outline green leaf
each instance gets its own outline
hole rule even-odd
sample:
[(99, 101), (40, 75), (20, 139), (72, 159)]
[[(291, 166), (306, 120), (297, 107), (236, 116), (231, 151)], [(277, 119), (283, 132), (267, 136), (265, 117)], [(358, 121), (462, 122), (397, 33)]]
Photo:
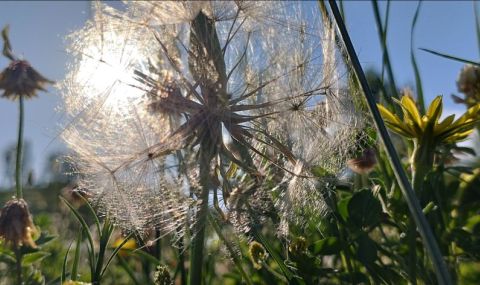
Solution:
[(74, 257), (74, 261), (72, 265), (71, 278), (71, 280), (76, 281), (77, 279), (78, 266), (79, 262), (80, 254), (81, 243), (83, 236), (83, 231), (79, 231), (76, 242), (75, 253)]
[(38, 246), (44, 245), (45, 244), (51, 241), (56, 238), (56, 236), (50, 235), (46, 232), (41, 232), (41, 233), (37, 240), (35, 240), (35, 244)]
[(100, 275), (102, 277), (109, 266), (114, 257), (116, 256), (126, 242), (132, 237), (133, 237), (133, 233), (129, 233), (124, 239), (114, 250), (108, 259)]
[(35, 262), (39, 261), (50, 255), (50, 253), (49, 252), (39, 251), (38, 252), (30, 253), (23, 256), (22, 261), (22, 265), (26, 266), (30, 265)]
[(66, 271), (67, 266), (67, 262), (69, 253), (72, 246), (72, 244), (71, 243), (66, 252), (65, 254), (62, 265), (62, 270), (60, 280), (60, 284), (61, 284), (66, 280), (67, 276), (67, 269)]
[(420, 10), (421, 5), (421, 1), (419, 1), (412, 21), (410, 40), (411, 41), (410, 48), (411, 62), (413, 67), (415, 78), (416, 89), (417, 97), (417, 101), (420, 108), (420, 111), (423, 115), (425, 112), (425, 105), (423, 92), (422, 81), (420, 76), (420, 72), (417, 63), (413, 46), (414, 44), (414, 33), (418, 18), (418, 17)]
[(376, 197), (375, 198), (370, 189), (364, 189), (354, 194), (348, 203), (348, 210), (349, 222), (353, 225), (362, 228), (367, 227), (371, 227), (377, 225), (380, 221), (382, 214), (382, 209), (381, 204)]
[(468, 219), (465, 227), (474, 234), (476, 235), (480, 235), (480, 215), (475, 215), (469, 218)]
[(314, 244), (310, 246), (310, 251), (315, 255), (331, 255), (339, 253), (341, 250), (341, 244), (338, 238), (336, 237), (328, 237), (326, 238), (325, 238), (315, 242)]
[(480, 66), (480, 63), (465, 59), (450, 55), (442, 53), (428, 49), (424, 48), (421, 48), (419, 49), (435, 55), (449, 59), (464, 63), (471, 64), (476, 66)]
[(90, 268), (92, 273), (93, 273), (93, 269), (95, 265), (94, 244), (92, 235), (89, 228), (87, 224), (77, 209), (74, 208), (65, 198), (61, 197), (60, 198), (69, 208), (74, 215), (77, 220), (81, 225), (82, 229), (86, 234), (87, 235), (88, 243), (89, 248), (88, 248)]
[(0, 262), (6, 263), (12, 265), (14, 265), (16, 262), (16, 260), (14, 256), (9, 254), (5, 252), (0, 252)]
[(348, 209), (348, 205), (350, 201), (351, 197), (350, 197), (342, 199), (338, 202), (337, 207), (338, 213), (339, 213), (341, 217), (345, 222), (348, 221), (349, 216)]

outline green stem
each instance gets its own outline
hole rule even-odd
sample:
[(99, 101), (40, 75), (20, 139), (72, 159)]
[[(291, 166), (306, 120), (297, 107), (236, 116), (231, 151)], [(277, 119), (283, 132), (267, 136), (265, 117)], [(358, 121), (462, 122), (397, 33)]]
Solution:
[(377, 1), (372, 0), (373, 9), (376, 23), (381, 45), (383, 52), (383, 63), (386, 68), (387, 73), (392, 94), (394, 98), (399, 98), (398, 92), (397, 92), (395, 80), (392, 67), (388, 50), (387, 43), (386, 32), (383, 26), (378, 5)]
[(435, 238), (423, 212), (415, 193), (412, 188), (391, 140), (379, 111), (374, 97), (369, 87), (364, 73), (339, 11), (335, 1), (329, 0), (329, 4), (335, 19), (353, 68), (359, 82), (361, 86), (376, 126), (386, 150), (388, 157), (393, 169), (398, 182), (413, 218), (417, 226), (423, 241), (432, 261), (439, 284), (443, 285), (452, 284), (451, 278)]
[(23, 199), (22, 182), (22, 160), (23, 144), (24, 110), (24, 98), (20, 94), (19, 99), (19, 117), (18, 132), (18, 136), (16, 156), (16, 166), (15, 173), (16, 189), (16, 193), (17, 199)]
[(17, 246), (15, 246), (14, 253), (15, 251), (16, 261), (16, 265), (17, 283), (18, 285), (22, 285), (23, 284), (22, 271), (22, 254), (21, 249)]
[(208, 196), (211, 182), (210, 171), (210, 166), (213, 156), (207, 145), (201, 145), (200, 156), (200, 184), (202, 188), (199, 199), (201, 200), (200, 208), (197, 214), (196, 223), (194, 226), (194, 235), (191, 247), (190, 268), (189, 285), (202, 285), (202, 279), (203, 257), (204, 250), (205, 230), (208, 211)]

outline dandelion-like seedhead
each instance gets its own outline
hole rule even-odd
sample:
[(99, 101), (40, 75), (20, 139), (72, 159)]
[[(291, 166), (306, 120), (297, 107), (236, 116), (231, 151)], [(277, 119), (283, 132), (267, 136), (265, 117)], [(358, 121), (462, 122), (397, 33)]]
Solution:
[(349, 74), (338, 51), (333, 29), (322, 26), (321, 20), (307, 3), (235, 1), (229, 2), (157, 2), (135, 1), (127, 2), (124, 9), (115, 9), (97, 2), (93, 19), (71, 36), (71, 52), (74, 57), (69, 73), (63, 83), (64, 108), (70, 119), (65, 128), (64, 139), (75, 153), (73, 159), (81, 175), (79, 186), (92, 192), (101, 209), (123, 227), (143, 233), (155, 228), (163, 233), (175, 233), (180, 235), (197, 224), (201, 216), (213, 211), (240, 231), (246, 232), (269, 217), (275, 217), (284, 233), (288, 232), (288, 223), (305, 224), (309, 218), (321, 216), (326, 210), (322, 194), (343, 170), (358, 136), (365, 128), (364, 117), (348, 83)]

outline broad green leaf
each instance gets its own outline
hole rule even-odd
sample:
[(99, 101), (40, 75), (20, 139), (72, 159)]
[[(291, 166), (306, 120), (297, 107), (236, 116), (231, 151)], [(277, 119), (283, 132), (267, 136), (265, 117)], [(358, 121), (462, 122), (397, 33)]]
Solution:
[(49, 252), (41, 251), (37, 251), (39, 252), (30, 253), (23, 256), (22, 261), (22, 265), (26, 266), (30, 265), (35, 262), (39, 261), (50, 255), (50, 253)]
[(336, 237), (328, 237), (326, 238), (325, 238), (315, 242), (314, 244), (310, 246), (311, 252), (315, 255), (331, 255), (339, 253), (341, 250), (341, 245), (339, 239)]
[(371, 227), (377, 225), (380, 221), (382, 214), (382, 209), (381, 204), (376, 197), (375, 198), (370, 189), (365, 189), (355, 193), (350, 200), (348, 204), (348, 211), (349, 221), (352, 225), (357, 226), (361, 228), (366, 227)]

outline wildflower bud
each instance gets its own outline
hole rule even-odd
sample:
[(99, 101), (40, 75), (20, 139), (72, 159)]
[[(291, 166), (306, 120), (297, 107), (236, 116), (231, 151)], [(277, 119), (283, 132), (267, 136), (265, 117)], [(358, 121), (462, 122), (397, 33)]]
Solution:
[(154, 284), (157, 285), (172, 285), (173, 283), (169, 274), (167, 266), (163, 265), (158, 265), (156, 271), (154, 275)]
[(262, 267), (262, 263), (267, 259), (268, 255), (264, 247), (259, 243), (255, 241), (254, 241), (250, 243), (249, 250), (249, 255), (253, 265), (255, 269), (261, 269)]
[(348, 167), (354, 172), (358, 174), (367, 174), (372, 171), (375, 166), (377, 161), (376, 158), (374, 150), (372, 148), (368, 148), (366, 149), (365, 149), (360, 157), (348, 160), (347, 163)]
[(46, 91), (44, 87), (47, 83), (53, 84), (54, 82), (46, 78), (38, 72), (25, 60), (13, 60), (0, 74), (0, 89), (4, 90), (2, 97), (14, 100), (23, 95), (26, 98), (31, 98), (36, 96), (37, 89), (38, 90)]
[(82, 206), (88, 199), (92, 198), (92, 193), (89, 192), (88, 189), (77, 186), (73, 186), (69, 185), (62, 189), (62, 196), (68, 201), (72, 204), (78, 207)]
[(36, 245), (32, 239), (32, 235), (35, 231), (35, 227), (32, 220), (32, 217), (29, 211), (27, 203), (22, 199), (14, 199), (9, 201), (8, 201), (2, 209), (0, 215), (0, 236), (8, 243), (15, 247), (26, 245), (35, 249)]
[(458, 78), (457, 83), (457, 87), (459, 92), (465, 94), (465, 100), (457, 96), (453, 97), (456, 103), (464, 103), (469, 106), (479, 102), (480, 100), (480, 67), (468, 64), (462, 68), (462, 69)]
[(307, 242), (305, 238), (301, 236), (296, 238), (290, 243), (288, 248), (290, 253), (291, 253), (294, 255), (300, 255), (306, 252), (307, 248)]

